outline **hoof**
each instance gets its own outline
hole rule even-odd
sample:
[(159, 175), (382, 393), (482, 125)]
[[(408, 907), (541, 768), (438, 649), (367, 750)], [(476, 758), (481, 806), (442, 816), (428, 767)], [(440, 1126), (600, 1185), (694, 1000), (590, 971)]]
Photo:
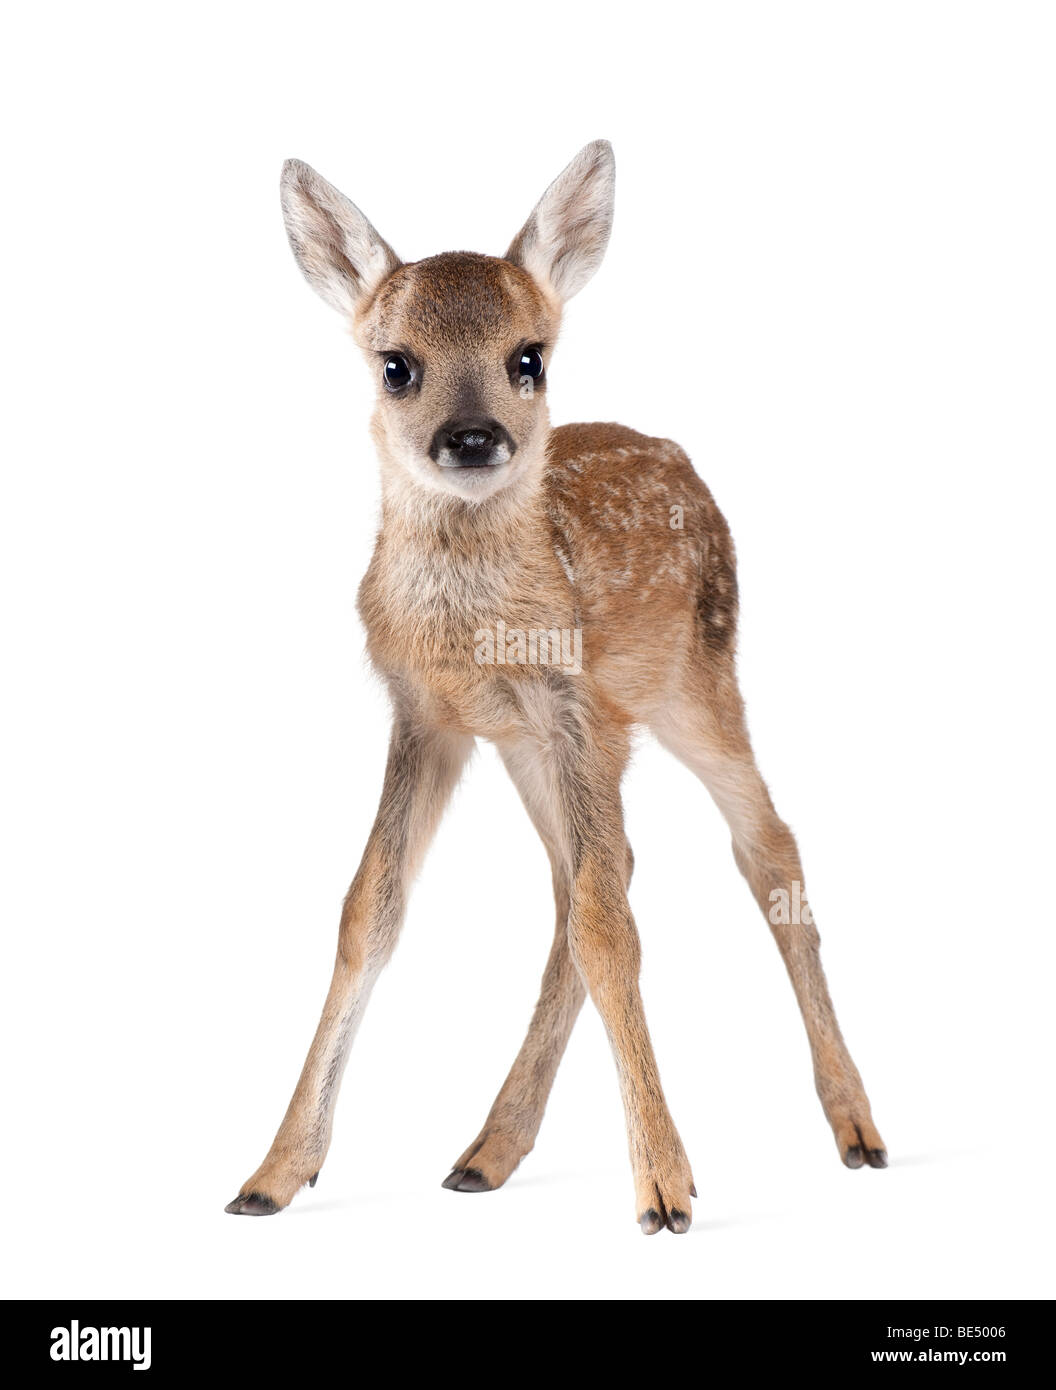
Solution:
[(876, 1169), (882, 1169), (888, 1167), (888, 1158), (886, 1150), (882, 1148), (867, 1148), (859, 1143), (848, 1148), (843, 1157), (843, 1161), (848, 1168), (857, 1169), (867, 1165)]
[(442, 1183), (442, 1187), (449, 1190), (474, 1193), (492, 1191), (491, 1185), (480, 1170), (473, 1168), (459, 1169), (455, 1168)]
[(652, 1235), (657, 1233), (663, 1228), (664, 1224), (659, 1212), (655, 1208), (650, 1208), (644, 1213), (640, 1219), (640, 1223), (643, 1234), (648, 1235)]
[(681, 1234), (687, 1232), (691, 1223), (691, 1216), (687, 1213), (674, 1208), (667, 1216), (667, 1227), (673, 1234)]
[(271, 1198), (256, 1192), (245, 1194), (241, 1193), (224, 1208), (226, 1213), (254, 1216), (263, 1216), (275, 1214), (281, 1209)]

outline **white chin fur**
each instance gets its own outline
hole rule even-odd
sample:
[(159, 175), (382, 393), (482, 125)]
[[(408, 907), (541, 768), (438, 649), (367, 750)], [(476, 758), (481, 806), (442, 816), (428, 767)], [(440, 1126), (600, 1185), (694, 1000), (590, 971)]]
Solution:
[(511, 465), (511, 451), (504, 445), (498, 445), (489, 464), (475, 467), (458, 466), (449, 451), (443, 451), (435, 464), (430, 457), (408, 461), (408, 469), (415, 481), (437, 491), (471, 500), (480, 500), (495, 493), (510, 482), (515, 470)]

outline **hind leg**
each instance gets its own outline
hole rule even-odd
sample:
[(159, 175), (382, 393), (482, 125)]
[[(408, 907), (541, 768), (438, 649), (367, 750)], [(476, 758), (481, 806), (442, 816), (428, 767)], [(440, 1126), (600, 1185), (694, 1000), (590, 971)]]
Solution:
[[(479, 1134), (458, 1159), (442, 1186), (462, 1192), (492, 1191), (502, 1185), (534, 1145), (557, 1070), (585, 997), (585, 988), (571, 955), (568, 940), (570, 885), (568, 867), (560, 848), (560, 836), (548, 787), (541, 785), (530, 760), (519, 757), (516, 748), (503, 750), (504, 761), (550, 858), (556, 909), (555, 936), (526, 1038)], [(629, 884), (634, 860), (628, 843), (625, 880)]]
[(567, 942), (568, 886), (564, 874), (555, 867), (553, 876), (557, 917), (553, 944), (544, 973), (540, 993), (525, 1040), (478, 1136), (456, 1161), (442, 1186), (462, 1192), (492, 1191), (502, 1185), (534, 1145), (557, 1069), (586, 994), (570, 955)]
[(735, 860), (768, 921), (791, 980), (808, 1035), (817, 1091), (844, 1163), (850, 1168), (887, 1166), (886, 1148), (875, 1126), (862, 1080), (842, 1037), (820, 959), (820, 939), (805, 895), (803, 873), (796, 841), (775, 810), (753, 755), (746, 729), (743, 706), (730, 662), (717, 679), (714, 669), (691, 673), (680, 696), (668, 704), (652, 728), (657, 737), (705, 783), (731, 828)]

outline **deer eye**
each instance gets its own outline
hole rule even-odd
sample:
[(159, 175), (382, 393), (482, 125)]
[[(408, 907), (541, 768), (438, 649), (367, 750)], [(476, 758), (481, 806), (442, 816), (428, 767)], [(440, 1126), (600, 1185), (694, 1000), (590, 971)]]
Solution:
[(398, 391), (408, 384), (412, 378), (412, 371), (407, 361), (402, 355), (394, 354), (387, 358), (384, 365), (384, 379), (386, 387), (391, 391)]
[(529, 377), (536, 380), (542, 376), (544, 368), (542, 356), (537, 348), (526, 348), (521, 354), (519, 361), (518, 375)]

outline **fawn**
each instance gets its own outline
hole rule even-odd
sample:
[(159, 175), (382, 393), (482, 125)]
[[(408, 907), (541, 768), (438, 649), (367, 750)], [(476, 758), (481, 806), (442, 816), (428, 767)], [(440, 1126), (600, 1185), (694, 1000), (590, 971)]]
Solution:
[[(380, 806), (358, 871), (344, 902), (333, 977), (320, 1023), (285, 1118), (264, 1161), (225, 1210), (239, 1214), (274, 1214), (316, 1178), (328, 1151), (339, 1080), (374, 981), (395, 947), (411, 881), (478, 736), (494, 742), (549, 855), (557, 910), (554, 940), (527, 1036), (479, 1134), (442, 1184), (463, 1193), (500, 1188), (533, 1145), (556, 1070), (587, 991), (599, 1011), (614, 1052), (626, 1115), (638, 1221), (645, 1233), (688, 1230), (695, 1191), (691, 1167), (663, 1095), (639, 990), (640, 941), (626, 897), (634, 860), (623, 827), (620, 786), (634, 726), (645, 725), (704, 782), (730, 825), (735, 859), (771, 925), (807, 1028), (819, 1097), (846, 1166), (884, 1168), (887, 1158), (860, 1077), (840, 1033), (820, 961), (818, 932), (802, 898), (794, 922), (771, 910), (777, 895), (800, 892), (803, 876), (795, 839), (775, 810), (754, 759), (735, 673), (737, 590), (733, 544), (722, 515), (680, 447), (613, 423), (549, 426), (545, 381), (565, 302), (588, 282), (606, 250), (613, 214), (614, 160), (607, 141), (587, 145), (544, 194), (503, 258), (456, 251), (405, 265), (355, 205), (301, 161), (287, 161), (281, 177), (282, 206), (293, 254), (315, 291), (347, 318), (378, 382), (372, 429), (382, 469), (382, 523), (358, 599), (371, 658), (391, 693), (393, 725)], [(581, 660), (567, 663), (561, 633), (581, 637)]]

